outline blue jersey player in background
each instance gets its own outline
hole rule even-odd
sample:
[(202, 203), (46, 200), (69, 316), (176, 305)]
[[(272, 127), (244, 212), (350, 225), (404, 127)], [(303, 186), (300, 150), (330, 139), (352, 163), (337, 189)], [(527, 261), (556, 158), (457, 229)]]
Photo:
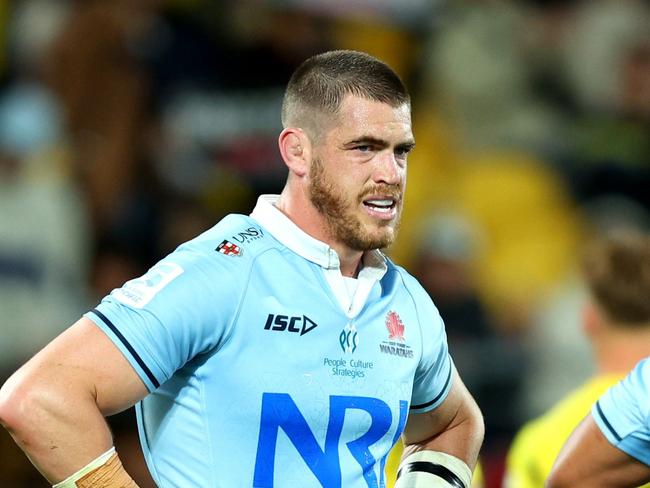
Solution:
[(127, 282), (34, 357), (7, 381), (0, 394), (0, 419), (45, 478), (59, 486), (126, 487), (136, 486), (122, 467), (104, 417), (136, 404), (139, 432), (149, 470), (160, 487), (383, 487), (385, 458), (400, 436), (406, 447), (397, 486), (469, 487), (483, 435), (481, 412), (459, 378), (448, 352), (443, 321), (419, 283), (380, 252), (394, 240), (401, 212), (406, 181), (407, 156), (414, 146), (409, 96), (402, 82), (388, 66), (367, 54), (335, 50), (308, 59), (294, 73), (285, 92), (279, 148), (289, 172), (282, 194), (261, 196), (250, 216), (230, 215), (153, 266), (144, 276)]
[[(554, 488), (571, 487), (635, 487), (650, 482), (650, 358), (646, 358), (638, 363), (626, 378), (609, 389), (594, 405), (590, 414), (574, 432), (561, 451), (549, 479), (549, 486)], [(638, 263), (646, 271), (650, 270), (650, 262)]]

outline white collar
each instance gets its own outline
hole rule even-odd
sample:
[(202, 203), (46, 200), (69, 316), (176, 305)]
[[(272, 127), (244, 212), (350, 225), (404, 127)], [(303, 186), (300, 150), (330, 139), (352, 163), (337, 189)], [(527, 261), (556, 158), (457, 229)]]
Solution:
[[(340, 269), (340, 262), (337, 252), (327, 244), (314, 238), (305, 232), (299, 227), (287, 216), (274, 205), (279, 200), (279, 195), (260, 195), (255, 207), (250, 216), (256, 220), (280, 242), (297, 254), (317, 264), (326, 269)], [(362, 260), (363, 270), (367, 268), (372, 269), (376, 279), (380, 279), (385, 273), (387, 269), (385, 256), (378, 250), (371, 250), (364, 253)]]
[(362, 258), (362, 267), (356, 280), (356, 288), (351, 296), (350, 291), (353, 287), (348, 287), (340, 271), (340, 263), (338, 255), (329, 245), (310, 236), (299, 227), (273, 204), (278, 201), (279, 195), (261, 195), (251, 216), (256, 220), (280, 242), (295, 253), (312, 262), (322, 267), (325, 277), (342, 309), (350, 320), (357, 316), (363, 308), (375, 284), (383, 277), (387, 270), (386, 259), (379, 250), (366, 251)]

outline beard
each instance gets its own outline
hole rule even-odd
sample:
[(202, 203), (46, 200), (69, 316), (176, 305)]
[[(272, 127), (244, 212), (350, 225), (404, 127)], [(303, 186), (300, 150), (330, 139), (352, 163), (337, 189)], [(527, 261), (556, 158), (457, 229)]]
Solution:
[[(310, 184), (308, 190), (310, 200), (314, 206), (325, 219), (329, 234), (336, 240), (357, 251), (365, 251), (383, 248), (390, 246), (394, 240), (397, 232), (400, 214), (399, 207), (397, 217), (392, 221), (380, 221), (374, 231), (365, 227), (360, 217), (354, 214), (366, 195), (383, 194), (399, 197), (401, 190), (398, 186), (384, 185), (375, 185), (366, 189), (355, 198), (346, 197), (341, 188), (326, 175), (322, 161), (316, 158), (312, 163), (310, 169)], [(398, 206), (400, 200), (396, 200)]]

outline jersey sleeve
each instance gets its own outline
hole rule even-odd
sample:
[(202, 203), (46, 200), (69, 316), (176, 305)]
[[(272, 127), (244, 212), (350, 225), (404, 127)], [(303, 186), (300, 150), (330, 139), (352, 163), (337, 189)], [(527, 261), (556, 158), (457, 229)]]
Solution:
[(645, 464), (650, 466), (650, 359), (644, 359), (636, 366), (628, 376), (608, 390), (596, 403), (592, 408), (592, 415), (596, 423), (610, 443)]
[(180, 248), (158, 263), (141, 277), (127, 282), (121, 288), (114, 290), (93, 310), (85, 315), (105, 332), (125, 356), (150, 391), (155, 390), (180, 368), (197, 355), (220, 346), (226, 338), (240, 300), (245, 272), (230, 269), (237, 258), (228, 258), (217, 253), (213, 256), (196, 250)]
[(451, 389), (453, 369), (452, 361), (448, 351), (447, 339), (442, 318), (428, 294), (418, 286), (417, 293), (414, 297), (418, 311), (422, 341), (422, 355), (415, 374), (410, 411), (412, 413), (422, 413), (433, 409), (442, 403)]

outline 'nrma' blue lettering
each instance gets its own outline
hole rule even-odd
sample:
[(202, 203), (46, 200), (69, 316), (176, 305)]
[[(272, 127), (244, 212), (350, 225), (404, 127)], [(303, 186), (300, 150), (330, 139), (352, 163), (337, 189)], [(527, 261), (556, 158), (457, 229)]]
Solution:
[(372, 421), (368, 431), (358, 439), (348, 442), (347, 445), (352, 455), (361, 466), (363, 470), (363, 475), (368, 486), (372, 488), (379, 486), (374, 468), (376, 460), (369, 450), (369, 446), (373, 444), (383, 437), (389, 429), (392, 421), (392, 415), (389, 406), (381, 400), (375, 398), (361, 397), (351, 397), (331, 396), (330, 401), (330, 421), (327, 428), (334, 423), (343, 425), (345, 410), (349, 408), (362, 409), (371, 415)]
[[(341, 471), (339, 457), (339, 443), (343, 428), (346, 410), (357, 409), (367, 412), (371, 418), (371, 424), (367, 432), (357, 439), (347, 442), (347, 446), (354, 458), (361, 467), (368, 487), (375, 488), (379, 486), (374, 468), (376, 460), (368, 448), (380, 439), (389, 431), (392, 421), (391, 408), (383, 401), (377, 398), (349, 396), (330, 396), (330, 414), (323, 451), (304, 417), (289, 394), (280, 393), (263, 393), (261, 421), (254, 475), (254, 487), (273, 487), (276, 443), (279, 429), (283, 430), (309, 468), (324, 487), (333, 488), (341, 487)], [(402, 403), (406, 406), (406, 402), (400, 402), (400, 424), (397, 432), (402, 432), (406, 417)], [(386, 459), (382, 459), (381, 487), (384, 485), (383, 474), (383, 465)]]

